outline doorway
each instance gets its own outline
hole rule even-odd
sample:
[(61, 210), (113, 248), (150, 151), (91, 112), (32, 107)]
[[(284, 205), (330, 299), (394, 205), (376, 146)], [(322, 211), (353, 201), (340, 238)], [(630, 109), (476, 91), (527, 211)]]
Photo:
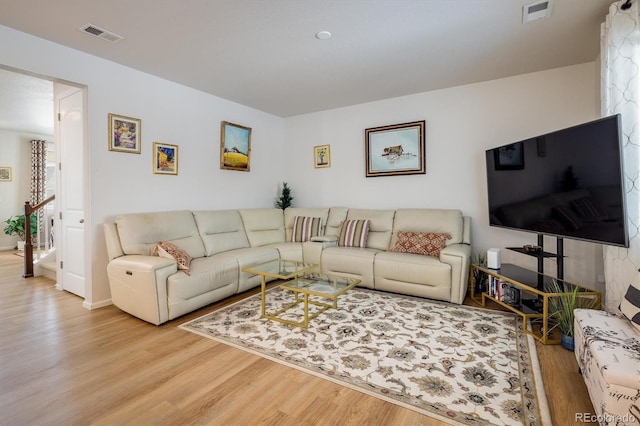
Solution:
[[(54, 229), (56, 252), (56, 287), (84, 297), (86, 293), (85, 273), (87, 269), (85, 257), (84, 207), (86, 198), (85, 154), (86, 87), (44, 76), (35, 75), (16, 69), (0, 65), (0, 93), (18, 94), (13, 96), (0, 96), (0, 163), (8, 162), (16, 179), (13, 185), (0, 186), (0, 213), (4, 216), (5, 210), (20, 214), (23, 210), (24, 202), (29, 199), (29, 185), (24, 176), (30, 175), (29, 163), (24, 154), (12, 154), (7, 140), (20, 139), (30, 140), (37, 136), (53, 142), (55, 157), (47, 169), (54, 174), (56, 199), (54, 210)], [(73, 210), (66, 223), (63, 208)], [(20, 121), (16, 120), (16, 115), (6, 111), (20, 111)], [(73, 220), (82, 226), (64, 226)], [(65, 259), (68, 267), (65, 271)], [(83, 253), (79, 258), (77, 252)], [(0, 247), (4, 248), (0, 239)]]

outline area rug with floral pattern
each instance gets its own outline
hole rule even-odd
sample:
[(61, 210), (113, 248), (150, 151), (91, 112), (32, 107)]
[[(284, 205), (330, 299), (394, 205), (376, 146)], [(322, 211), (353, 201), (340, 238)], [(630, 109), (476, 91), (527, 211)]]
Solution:
[[(330, 309), (311, 320), (308, 330), (261, 318), (261, 295), (257, 294), (181, 325), (184, 329), (408, 408), (451, 424), (478, 425), (492, 424), (511, 425), (538, 425), (551, 423), (533, 340), (522, 331), (521, 318), (513, 314), (358, 288), (340, 296), (337, 309)], [(292, 302), (293, 294), (276, 287), (267, 292), (266, 312), (273, 312)], [(299, 321), (302, 314), (302, 304), (284, 314), (291, 320)]]

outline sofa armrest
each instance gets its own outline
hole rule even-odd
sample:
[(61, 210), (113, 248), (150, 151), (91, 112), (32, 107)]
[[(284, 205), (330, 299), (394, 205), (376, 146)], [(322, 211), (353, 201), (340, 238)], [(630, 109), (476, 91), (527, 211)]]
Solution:
[(471, 259), (471, 246), (468, 244), (451, 244), (443, 249), (440, 254), (440, 261), (447, 264), (451, 265), (452, 270), (451, 285), (451, 302), (454, 303), (462, 304), (466, 296), (468, 281), (469, 270)]
[[(335, 246), (337, 245), (337, 239), (324, 241), (315, 241), (312, 239), (311, 241), (307, 241), (302, 244), (303, 254), (303, 261), (306, 263), (310, 263), (320, 265), (322, 252), (325, 248)], [(318, 238), (317, 236), (312, 238)]]
[(107, 272), (109, 280), (112, 301), (120, 309), (143, 320), (157, 325), (169, 320), (167, 293), (167, 278), (177, 272), (177, 264), (175, 260), (155, 256), (133, 255), (125, 255), (112, 260), (107, 267)]

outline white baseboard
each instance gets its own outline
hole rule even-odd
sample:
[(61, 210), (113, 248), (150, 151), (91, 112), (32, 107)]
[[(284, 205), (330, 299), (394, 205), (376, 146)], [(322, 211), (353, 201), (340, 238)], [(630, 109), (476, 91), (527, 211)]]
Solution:
[(82, 305), (84, 308), (90, 310), (97, 309), (108, 306), (113, 304), (112, 299), (108, 299), (100, 301), (92, 303), (91, 303), (85, 300)]

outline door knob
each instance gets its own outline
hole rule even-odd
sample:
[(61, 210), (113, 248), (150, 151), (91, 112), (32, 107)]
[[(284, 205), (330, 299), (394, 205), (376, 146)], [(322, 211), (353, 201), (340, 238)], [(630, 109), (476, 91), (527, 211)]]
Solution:
[(84, 219), (80, 219), (79, 221), (80, 223), (84, 223)]

